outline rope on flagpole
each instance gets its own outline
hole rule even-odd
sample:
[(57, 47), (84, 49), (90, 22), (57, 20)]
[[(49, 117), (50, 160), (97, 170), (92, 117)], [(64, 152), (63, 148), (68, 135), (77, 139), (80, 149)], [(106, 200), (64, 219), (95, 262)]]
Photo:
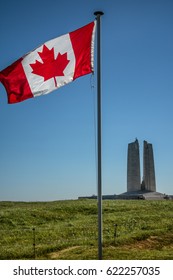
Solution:
[(97, 120), (96, 103), (97, 99), (96, 101), (96, 95), (95, 78), (94, 73), (93, 71), (91, 78), (90, 77), (90, 82), (92, 98), (92, 105), (93, 121), (94, 138), (94, 152), (95, 158), (94, 156), (95, 164), (95, 183), (94, 185), (97, 190), (97, 184), (98, 186), (97, 179), (97, 172), (96, 174), (97, 166), (97, 126), (96, 122)]

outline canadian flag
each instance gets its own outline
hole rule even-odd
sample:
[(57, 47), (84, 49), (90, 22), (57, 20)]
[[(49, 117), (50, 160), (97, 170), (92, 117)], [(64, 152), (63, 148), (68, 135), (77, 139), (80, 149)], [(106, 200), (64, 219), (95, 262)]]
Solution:
[(8, 97), (8, 103), (15, 103), (23, 101), (30, 98), (50, 93), (52, 91), (74, 80), (79, 77), (93, 72), (94, 48), (94, 43), (96, 20), (74, 31), (51, 40), (45, 43), (16, 61), (12, 64), (0, 72), (0, 80), (6, 89)]

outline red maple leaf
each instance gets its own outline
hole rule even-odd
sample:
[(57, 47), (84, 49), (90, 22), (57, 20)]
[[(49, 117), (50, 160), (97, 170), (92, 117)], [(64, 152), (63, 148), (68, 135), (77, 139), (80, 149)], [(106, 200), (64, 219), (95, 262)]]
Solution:
[(53, 48), (49, 50), (44, 44), (42, 52), (38, 52), (38, 53), (42, 60), (42, 62), (37, 61), (37, 59), (35, 63), (30, 64), (33, 70), (32, 73), (44, 77), (44, 81), (54, 78), (56, 88), (57, 86), (57, 85), (55, 77), (60, 76), (64, 76), (64, 74), (63, 72), (68, 64), (70, 60), (67, 59), (67, 52), (61, 55), (59, 52), (56, 59), (54, 57), (54, 50)]

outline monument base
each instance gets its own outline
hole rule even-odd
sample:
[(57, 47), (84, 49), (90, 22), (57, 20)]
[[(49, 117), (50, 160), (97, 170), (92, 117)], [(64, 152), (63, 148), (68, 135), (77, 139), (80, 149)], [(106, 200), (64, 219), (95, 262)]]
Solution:
[(119, 199), (135, 199), (152, 200), (161, 200), (166, 199), (166, 195), (158, 192), (154, 192), (145, 190), (140, 190), (138, 191), (126, 192), (119, 195), (118, 194)]

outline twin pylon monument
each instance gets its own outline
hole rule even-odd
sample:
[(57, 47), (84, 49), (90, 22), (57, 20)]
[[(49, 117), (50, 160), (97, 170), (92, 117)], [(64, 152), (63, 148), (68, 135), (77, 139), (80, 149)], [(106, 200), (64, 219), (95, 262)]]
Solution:
[(139, 143), (137, 139), (133, 142), (128, 144), (127, 161), (127, 192), (123, 193), (117, 197), (121, 199), (164, 199), (165, 195), (156, 191), (155, 166), (154, 165), (154, 156), (152, 144), (147, 142), (148, 141), (143, 141), (143, 175), (141, 178), (140, 158), (140, 154)]
[(151, 144), (146, 141), (143, 142), (143, 178), (141, 181), (140, 162), (140, 158), (139, 143), (137, 139), (133, 142), (128, 144), (127, 166), (127, 192), (140, 191), (147, 191), (156, 192), (155, 170), (154, 163), (154, 158), (152, 144)]

